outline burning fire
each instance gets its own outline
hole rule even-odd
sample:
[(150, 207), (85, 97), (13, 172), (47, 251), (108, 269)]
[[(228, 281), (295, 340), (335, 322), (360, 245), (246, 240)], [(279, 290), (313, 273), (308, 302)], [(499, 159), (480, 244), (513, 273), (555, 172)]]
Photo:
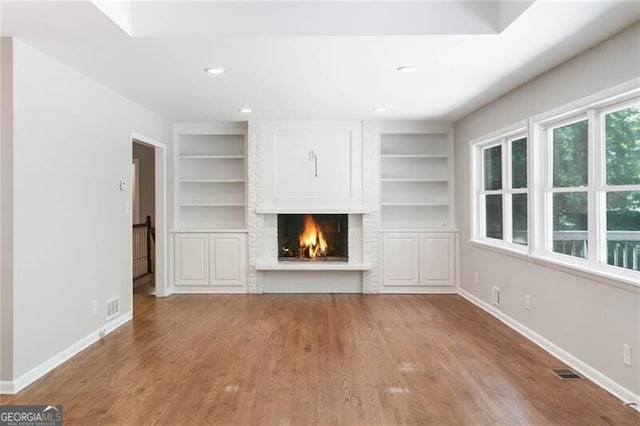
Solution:
[(307, 257), (311, 259), (327, 255), (328, 246), (320, 228), (314, 220), (312, 215), (308, 214), (304, 216), (304, 228), (302, 232), (299, 236), (299, 245), (301, 253), (305, 253)]

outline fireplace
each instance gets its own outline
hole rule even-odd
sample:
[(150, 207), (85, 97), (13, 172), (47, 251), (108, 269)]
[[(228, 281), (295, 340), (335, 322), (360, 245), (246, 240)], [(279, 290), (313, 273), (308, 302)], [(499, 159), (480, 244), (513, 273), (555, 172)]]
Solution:
[(279, 214), (277, 219), (278, 225), (277, 231), (278, 239), (278, 261), (327, 261), (348, 262), (348, 214)]

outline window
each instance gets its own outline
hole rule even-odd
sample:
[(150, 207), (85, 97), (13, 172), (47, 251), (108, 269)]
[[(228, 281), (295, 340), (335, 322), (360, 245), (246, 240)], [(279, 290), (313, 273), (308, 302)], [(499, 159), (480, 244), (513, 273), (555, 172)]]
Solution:
[(606, 244), (602, 246), (606, 249), (602, 261), (610, 265), (638, 271), (640, 262), (640, 103), (602, 114), (604, 134), (602, 137), (604, 145), (605, 184), (603, 188), (606, 213)]
[(500, 136), (483, 140), (473, 144), (474, 154), (477, 159), (475, 163), (478, 180), (481, 184), (474, 203), (478, 212), (474, 234), (476, 239), (513, 248), (520, 251), (525, 250), (528, 243), (528, 181), (527, 140), (524, 129), (521, 124), (513, 131), (506, 131)]
[(588, 249), (588, 240), (587, 236), (588, 228), (587, 190), (589, 182), (588, 175), (588, 121), (582, 119), (576, 122), (559, 126), (548, 130), (552, 145), (551, 153), (552, 173), (552, 183), (550, 191), (552, 198), (552, 251), (585, 259)]
[(533, 118), (504, 130), (471, 142), (472, 228), (472, 242), (561, 266), (640, 287), (640, 90), (637, 80)]
[(513, 243), (524, 245), (528, 245), (528, 196), (527, 191), (528, 181), (527, 140), (525, 137), (510, 142), (511, 154), (511, 208), (512, 218), (511, 222), (512, 228), (512, 239)]
[[(637, 96), (620, 100), (595, 102), (573, 111), (570, 117), (555, 118), (535, 124), (542, 130), (533, 134), (541, 136), (542, 166), (539, 180), (544, 183), (544, 194), (538, 199), (543, 205), (539, 222), (542, 238), (535, 251), (537, 255), (560, 260), (579, 267), (627, 278), (639, 282), (637, 274), (640, 269), (640, 101)], [(626, 271), (630, 270), (637, 275), (629, 275)]]

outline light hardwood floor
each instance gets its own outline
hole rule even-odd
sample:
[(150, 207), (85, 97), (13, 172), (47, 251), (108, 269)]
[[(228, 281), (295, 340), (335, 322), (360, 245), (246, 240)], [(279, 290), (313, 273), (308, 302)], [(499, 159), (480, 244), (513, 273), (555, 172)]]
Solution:
[(0, 397), (3, 404), (63, 404), (64, 424), (171, 425), (397, 425), (489, 425), (552, 424), (575, 425), (640, 425), (640, 414), (587, 380), (562, 382), (549, 371), (561, 363), (492, 317), (457, 296), (359, 295), (211, 295), (175, 296), (165, 299), (134, 295), (134, 320), (13, 397)]

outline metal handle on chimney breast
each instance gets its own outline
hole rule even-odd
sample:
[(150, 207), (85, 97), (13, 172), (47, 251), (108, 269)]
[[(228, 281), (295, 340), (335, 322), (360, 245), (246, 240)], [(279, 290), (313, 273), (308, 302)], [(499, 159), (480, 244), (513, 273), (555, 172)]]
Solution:
[(314, 174), (317, 179), (318, 175), (318, 158), (315, 152), (313, 150), (309, 152), (309, 161), (314, 161), (315, 172)]

